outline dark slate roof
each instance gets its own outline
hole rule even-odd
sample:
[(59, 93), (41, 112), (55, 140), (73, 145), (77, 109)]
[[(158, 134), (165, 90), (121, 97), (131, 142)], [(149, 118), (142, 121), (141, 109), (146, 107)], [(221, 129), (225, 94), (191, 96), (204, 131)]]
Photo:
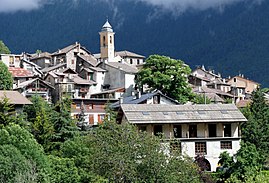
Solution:
[(230, 86), (231, 84), (226, 83), (221, 80), (220, 78), (217, 78), (206, 85), (209, 85), (207, 86), (211, 85), (211, 86), (216, 84), (219, 85), (225, 85)]
[[(150, 93), (142, 94), (140, 98), (137, 99), (136, 96), (132, 96), (124, 97), (123, 100), (123, 104), (138, 104), (142, 103), (147, 100), (153, 97), (154, 96), (159, 94), (164, 97), (171, 101), (176, 105), (176, 104), (180, 104), (180, 103), (173, 99), (169, 97), (168, 97), (160, 92), (161, 91), (156, 91), (152, 93)], [(119, 101), (110, 105), (111, 108), (119, 108), (120, 106)]]
[(45, 68), (41, 70), (42, 72), (46, 73), (57, 69), (62, 67), (66, 67), (67, 64), (66, 63), (63, 63), (50, 67)]
[(46, 58), (51, 59), (51, 54), (47, 52), (44, 52), (40, 53), (36, 53), (31, 56), (30, 60), (34, 60), (42, 58)]
[(124, 71), (124, 72), (134, 74), (138, 72), (138, 69), (137, 68), (126, 63), (114, 62), (109, 62), (105, 64), (107, 65), (117, 69)]
[(90, 64), (91, 65), (95, 67), (99, 64), (99, 63), (95, 57), (91, 55), (87, 56), (83, 55), (78, 55), (78, 57), (79, 57)]
[(196, 123), (215, 122), (213, 123), (220, 122), (246, 122), (247, 120), (237, 107), (233, 104), (210, 104), (188, 105), (173, 105), (151, 104), (143, 104), (139, 105), (131, 104), (122, 104), (121, 108), (128, 122), (134, 124), (149, 124), (180, 123)]
[(104, 69), (99, 67), (90, 67), (88, 68), (94, 71), (101, 72), (106, 72), (108, 71)]
[(144, 59), (145, 57), (145, 56), (134, 53), (126, 50), (123, 51), (119, 51), (115, 52), (116, 57), (118, 55), (122, 57), (129, 57), (140, 58)]
[(32, 79), (18, 84), (18, 85), (15, 89), (15, 90), (20, 88), (24, 88), (24, 87), (28, 86), (37, 80), (40, 82), (42, 82), (42, 83), (50, 88), (54, 89), (54, 87), (48, 83), (38, 78), (34, 78), (36, 79)]
[(75, 47), (79, 46), (81, 47), (80, 48), (85, 50), (87, 53), (91, 54), (90, 51), (85, 48), (86, 47), (80, 46), (80, 44), (81, 43), (77, 43), (77, 42), (73, 44), (58, 50), (59, 51), (57, 51), (53, 53), (52, 52), (52, 56), (57, 55), (65, 54), (69, 52), (71, 50), (75, 48)]
[(27, 99), (27, 98), (22, 95), (17, 91), (0, 91), (0, 100), (3, 100), (4, 97), (7, 97), (9, 101), (7, 101), (11, 104), (16, 105), (23, 105), (32, 104), (32, 102)]
[(84, 85), (89, 85), (98, 84), (96, 82), (84, 79), (76, 75), (74, 75), (72, 80), (73, 80), (75, 84)]
[(193, 92), (196, 93), (200, 94), (207, 93), (214, 93), (216, 94), (225, 96), (229, 97), (233, 97), (234, 96), (230, 94), (218, 89), (214, 89), (205, 87), (197, 87), (193, 89)]

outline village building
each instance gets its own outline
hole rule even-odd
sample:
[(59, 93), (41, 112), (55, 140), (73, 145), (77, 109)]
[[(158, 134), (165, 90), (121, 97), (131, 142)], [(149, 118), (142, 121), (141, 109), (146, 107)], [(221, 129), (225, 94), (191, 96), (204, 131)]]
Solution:
[(71, 115), (74, 118), (79, 118), (79, 116), (82, 112), (83, 110), (83, 113), (86, 125), (93, 126), (95, 126), (103, 123), (103, 121), (105, 118), (106, 114), (106, 110), (105, 110), (108, 103), (113, 103), (117, 101), (119, 99), (103, 98), (92, 98), (84, 99), (80, 98), (75, 98), (72, 100)]
[(8, 67), (18, 67), (16, 68), (20, 67), (20, 62), (23, 57), (23, 54), (0, 54), (0, 60)]
[(231, 155), (236, 154), (240, 147), (240, 140), (241, 136), (240, 129), (240, 124), (247, 121), (247, 120), (234, 104), (214, 104), (192, 105), (173, 105), (151, 104), (121, 104), (121, 111), (118, 118), (118, 123), (128, 123), (136, 125), (139, 130), (147, 132), (152, 135), (163, 135), (164, 139), (167, 139), (167, 142), (164, 142), (165, 147), (171, 147), (167, 150), (173, 150), (173, 148), (179, 148), (183, 154), (185, 154), (193, 158), (202, 157), (204, 162), (207, 166), (206, 171), (216, 171), (218, 165), (220, 153), (226, 151)]
[(55, 88), (53, 86), (39, 78), (33, 78), (35, 79), (31, 79), (24, 82), (19, 83), (14, 89), (14, 90), (19, 92), (25, 97), (30, 98), (35, 95), (41, 96), (43, 99), (49, 102), (53, 101), (52, 100), (52, 92)]
[(5, 97), (6, 98), (8, 99), (8, 103), (10, 104), (12, 109), (14, 110), (16, 114), (20, 114), (23, 110), (23, 107), (26, 105), (30, 105), (33, 103), (30, 101), (25, 97), (18, 92), (16, 91), (6, 91), (8, 90), (2, 91), (0, 89), (0, 101), (3, 101)]
[(77, 42), (76, 43), (68, 46), (64, 48), (60, 49), (57, 51), (51, 54), (52, 60), (52, 62), (54, 66), (60, 64), (65, 63), (67, 64), (67, 68), (72, 68), (70, 69), (76, 70), (76, 66), (77, 58), (78, 55), (87, 55), (85, 56), (91, 55), (90, 51), (88, 51), (85, 47), (81, 46), (81, 44)]
[(259, 83), (256, 82), (248, 79), (244, 77), (245, 76), (241, 74), (237, 76), (235, 76), (227, 80), (227, 83), (231, 85), (231, 94), (234, 95), (235, 101), (237, 103), (241, 100), (250, 99), (251, 93), (259, 87)]
[(179, 105), (180, 103), (173, 99), (163, 94), (161, 91), (157, 90), (152, 92), (141, 94), (139, 91), (135, 92), (130, 96), (120, 98), (120, 100), (110, 105), (111, 108), (115, 110), (119, 109), (122, 103), (123, 104), (162, 104), (175, 105)]
[(50, 53), (46, 52), (40, 52), (42, 53), (38, 53), (32, 54), (30, 58), (28, 59), (33, 63), (34, 63), (40, 67), (41, 69), (45, 69), (44, 68), (52, 66), (52, 58)]

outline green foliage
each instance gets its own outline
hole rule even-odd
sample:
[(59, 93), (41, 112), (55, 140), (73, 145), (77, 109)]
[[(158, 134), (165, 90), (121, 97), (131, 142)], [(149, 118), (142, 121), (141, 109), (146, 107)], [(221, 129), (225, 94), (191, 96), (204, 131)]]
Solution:
[(56, 157), (57, 156), (49, 156), (49, 160), (51, 165), (51, 172), (50, 177), (51, 183), (76, 183), (80, 182), (80, 177), (78, 174), (78, 170), (73, 160), (72, 159)]
[(27, 119), (30, 123), (30, 130), (37, 140), (44, 148), (46, 152), (52, 152), (53, 150), (56, 155), (59, 149), (61, 144), (68, 139), (72, 138), (76, 135), (78, 131), (76, 126), (70, 114), (71, 112), (71, 100), (67, 98), (60, 101), (54, 106), (50, 105), (39, 96), (33, 96), (31, 100), (34, 105), (25, 106), (24, 111)]
[(182, 103), (185, 103), (193, 98), (193, 95), (190, 87), (188, 86), (187, 77), (190, 74), (191, 70), (183, 61), (169, 58), (169, 57), (157, 55), (152, 55), (147, 58), (143, 67), (138, 73), (137, 84), (141, 87), (145, 85), (154, 90), (156, 89), (162, 91), (166, 95), (172, 98), (177, 100)]
[(198, 104), (210, 104), (211, 102), (211, 101), (207, 96), (196, 94), (195, 96), (194, 94), (194, 98), (193, 101), (192, 99), (193, 103)]
[(13, 106), (9, 104), (9, 101), (7, 97), (3, 97), (5, 98), (0, 99), (0, 127), (5, 126), (11, 123), (15, 122), (15, 118), (13, 108)]
[(191, 160), (186, 157), (183, 158), (179, 152), (173, 152), (173, 156), (168, 156), (168, 154), (164, 153), (165, 149), (169, 151), (169, 142), (164, 143), (158, 138), (152, 136), (144, 132), (140, 133), (135, 126), (128, 124), (116, 124), (111, 118), (110, 121), (106, 121), (100, 126), (92, 130), (85, 136), (79, 136), (65, 142), (61, 149), (62, 157), (74, 159), (75, 164), (78, 168), (79, 175), (81, 176), (81, 182), (94, 182), (98, 180), (101, 182), (169, 182), (200, 182), (200, 177), (196, 167)]
[(0, 54), (10, 54), (10, 50), (9, 49), (4, 43), (1, 39), (0, 42)]
[(75, 122), (72, 118), (70, 114), (71, 114), (71, 104), (72, 102), (70, 98), (65, 98), (61, 100), (55, 105), (54, 110), (55, 111), (52, 116), (52, 120), (54, 125), (53, 128), (54, 128), (53, 143), (53, 149), (55, 150), (59, 150), (61, 144), (65, 141), (72, 138), (76, 135), (77, 135), (78, 129), (76, 126)]
[(0, 90), (11, 90), (13, 86), (13, 78), (11, 74), (8, 70), (8, 68), (1, 60), (0, 62), (0, 79), (1, 77), (0, 82)]
[(269, 135), (269, 107), (266, 103), (265, 101), (263, 92), (259, 89), (257, 91), (253, 92), (252, 101), (249, 108), (244, 109), (244, 113), (248, 119), (248, 122), (242, 124), (242, 138), (245, 142), (249, 142), (255, 145), (257, 149), (261, 154), (266, 155), (266, 157), (268, 157), (269, 149), (269, 141), (268, 143)]
[(0, 138), (1, 136), (0, 145), (0, 157), (1, 165), (0, 172), (1, 170), (0, 176), (2, 180), (6, 180), (12, 182), (48, 182), (49, 165), (46, 157), (43, 150), (42, 146), (38, 144), (31, 134), (26, 130), (22, 128), (17, 125), (8, 125), (0, 130)]

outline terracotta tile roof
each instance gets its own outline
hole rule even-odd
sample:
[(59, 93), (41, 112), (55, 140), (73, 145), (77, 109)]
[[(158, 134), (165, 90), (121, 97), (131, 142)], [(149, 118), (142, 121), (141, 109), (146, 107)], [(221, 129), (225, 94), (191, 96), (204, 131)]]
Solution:
[(14, 77), (34, 77), (34, 74), (32, 72), (22, 68), (10, 67), (9, 66), (9, 71), (12, 75)]
[(7, 97), (9, 99), (9, 103), (15, 105), (17, 104), (18, 105), (32, 104), (32, 102), (30, 101), (25, 97), (18, 92), (16, 91), (0, 91), (0, 100), (3, 100), (4, 97)]

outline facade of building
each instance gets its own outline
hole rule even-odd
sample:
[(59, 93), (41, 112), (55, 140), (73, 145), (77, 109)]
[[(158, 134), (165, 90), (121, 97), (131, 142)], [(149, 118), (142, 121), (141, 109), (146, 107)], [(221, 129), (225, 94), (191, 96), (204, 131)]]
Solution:
[(14, 90), (19, 92), (25, 97), (30, 98), (35, 95), (39, 95), (40, 96), (45, 100), (49, 102), (53, 101), (52, 100), (52, 92), (55, 88), (48, 83), (44, 81), (39, 78), (33, 78), (35, 79), (28, 80), (19, 84), (18, 85), (18, 86), (14, 88)]
[(231, 155), (233, 155), (240, 149), (240, 123), (248, 121), (247, 120), (234, 104), (217, 104), (195, 105), (165, 105), (157, 104), (153, 105), (145, 104), (138, 105), (134, 104), (122, 104), (121, 107), (121, 123), (130, 123), (136, 125), (139, 130), (145, 131), (153, 135), (158, 135), (162, 134), (165, 139), (174, 141), (165, 143), (170, 146), (172, 151), (175, 145), (182, 150), (181, 152), (193, 158), (202, 156), (208, 165), (207, 171), (216, 171), (220, 153), (226, 151)]
[(76, 98), (71, 101), (73, 101), (71, 109), (71, 114), (74, 118), (78, 118), (82, 111), (82, 108), (85, 116), (84, 118), (87, 125), (94, 126), (101, 124), (105, 118), (106, 114), (106, 110), (105, 110), (107, 103), (112, 103), (118, 101), (114, 99), (107, 99), (103, 98), (101, 99), (97, 98), (83, 99), (78, 99)]

